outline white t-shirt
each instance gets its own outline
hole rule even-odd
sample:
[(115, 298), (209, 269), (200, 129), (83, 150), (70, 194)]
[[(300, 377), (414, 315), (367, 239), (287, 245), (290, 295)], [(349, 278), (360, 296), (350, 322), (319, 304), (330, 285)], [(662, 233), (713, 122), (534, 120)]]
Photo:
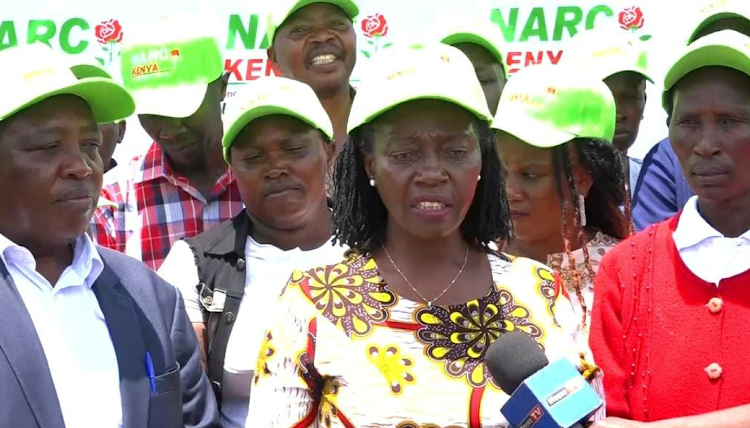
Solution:
[[(295, 269), (307, 269), (317, 266), (335, 263), (343, 260), (346, 248), (329, 242), (315, 249), (303, 251), (298, 248), (286, 252), (269, 244), (260, 244), (248, 236), (245, 249), (246, 261), (246, 273), (245, 290), (233, 329), (228, 342), (225, 358), (222, 391), (221, 425), (225, 428), (244, 428), (247, 415), (252, 380), (263, 335), (274, 312), (277, 299)], [(200, 298), (196, 286), (199, 282), (197, 266), (192, 251), (185, 241), (177, 241), (157, 273), (165, 280), (179, 289), (182, 294), (190, 322), (203, 323)]]

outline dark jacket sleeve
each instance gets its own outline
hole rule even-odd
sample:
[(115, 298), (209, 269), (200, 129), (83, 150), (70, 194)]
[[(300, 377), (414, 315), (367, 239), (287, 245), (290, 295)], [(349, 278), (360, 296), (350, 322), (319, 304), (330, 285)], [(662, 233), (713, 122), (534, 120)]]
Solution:
[(682, 173), (679, 163), (668, 139), (665, 139), (654, 146), (644, 159), (643, 164), (633, 196), (632, 217), (635, 228), (638, 232), (653, 224), (659, 223), (674, 216), (682, 206), (678, 200), (676, 175)]
[(213, 391), (202, 367), (197, 339), (186, 313), (183, 300), (178, 291), (174, 289), (177, 296), (175, 303), (174, 317), (170, 334), (176, 358), (181, 368), (180, 373), (182, 388), (184, 427), (189, 428), (219, 428), (217, 403)]

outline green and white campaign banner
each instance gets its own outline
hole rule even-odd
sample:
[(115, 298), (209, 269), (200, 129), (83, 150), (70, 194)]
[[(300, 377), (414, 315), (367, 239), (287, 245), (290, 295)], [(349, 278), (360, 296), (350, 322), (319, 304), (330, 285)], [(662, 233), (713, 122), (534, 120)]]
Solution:
[[(359, 0), (360, 14), (354, 25), (358, 35), (357, 64), (351, 80), (356, 87), (361, 72), (380, 52), (396, 44), (427, 40), (441, 29), (466, 18), (486, 20), (494, 28), (508, 69), (512, 73), (526, 66), (543, 63), (555, 64), (563, 57), (575, 34), (592, 28), (611, 27), (635, 33), (649, 48), (649, 67), (656, 83), (648, 88), (649, 100), (640, 135), (632, 153), (640, 157), (654, 144), (666, 136), (665, 117), (660, 105), (660, 79), (687, 39), (689, 25), (705, 0), (377, 0)], [(239, 84), (278, 73), (267, 58), (266, 15), (274, 0), (132, 0), (113, 2), (90, 0), (26, 0), (14, 2), (0, 13), (0, 50), (14, 45), (43, 42), (70, 55), (98, 62), (119, 78), (121, 44), (128, 36), (128, 28), (150, 17), (180, 12), (201, 14), (212, 27), (224, 50), (224, 67), (232, 74), (227, 103), (231, 103)], [(116, 156), (121, 162), (143, 150), (151, 143), (134, 118), (129, 121), (127, 139), (118, 149)]]

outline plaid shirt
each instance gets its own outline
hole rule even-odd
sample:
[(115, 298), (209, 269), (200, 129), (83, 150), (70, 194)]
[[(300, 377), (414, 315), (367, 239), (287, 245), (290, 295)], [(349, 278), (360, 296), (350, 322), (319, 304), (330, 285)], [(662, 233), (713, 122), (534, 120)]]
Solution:
[(106, 174), (101, 196), (117, 205), (100, 207), (93, 217), (91, 230), (94, 241), (100, 245), (123, 253), (142, 261), (153, 270), (158, 269), (166, 257), (174, 242), (183, 238), (192, 237), (239, 214), (244, 207), (233, 175), (230, 170), (217, 181), (208, 200), (184, 177), (173, 171), (158, 144), (153, 143), (147, 153), (134, 159), (129, 166), (123, 165)]

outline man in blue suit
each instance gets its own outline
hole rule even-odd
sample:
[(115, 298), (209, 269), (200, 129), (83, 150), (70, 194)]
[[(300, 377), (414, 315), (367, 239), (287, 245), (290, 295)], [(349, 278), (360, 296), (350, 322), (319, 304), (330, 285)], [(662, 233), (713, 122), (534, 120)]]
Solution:
[(0, 208), (0, 348), (0, 427), (27, 428), (165, 428), (218, 426), (215, 398), (201, 366), (197, 342), (178, 292), (141, 263), (121, 254), (95, 247), (86, 233), (101, 189), (103, 164), (98, 151), (102, 136), (96, 124), (116, 121), (132, 114), (135, 106), (130, 95), (113, 81), (88, 69), (72, 68), (65, 58), (45, 45), (9, 48), (0, 52)]

